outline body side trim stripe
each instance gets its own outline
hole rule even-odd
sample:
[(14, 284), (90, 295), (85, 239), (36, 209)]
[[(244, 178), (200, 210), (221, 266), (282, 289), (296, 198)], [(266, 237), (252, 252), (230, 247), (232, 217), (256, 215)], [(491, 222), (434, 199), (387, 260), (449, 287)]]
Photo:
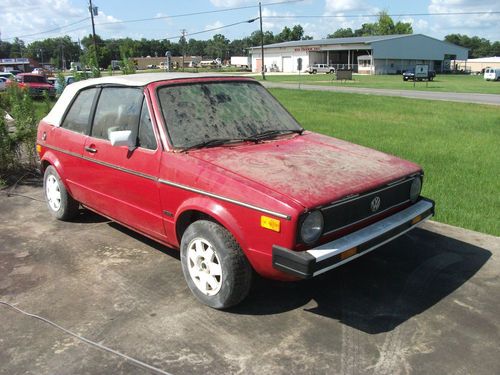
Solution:
[(291, 216), (266, 209), (242, 202), (229, 198), (215, 194), (202, 190), (179, 184), (170, 181), (159, 179), (160, 183), (171, 186), (190, 191), (194, 192), (214, 198), (231, 203), (244, 207), (252, 209), (260, 212), (269, 214), (287, 220), (291, 220)]
[(257, 211), (275, 216), (287, 220), (291, 220), (291, 216), (256, 206), (212, 193), (184, 185), (161, 179), (156, 177), (108, 163), (100, 161), (72, 152), (57, 147), (45, 145), (45, 143), (39, 142), (41, 146), (72, 156), (80, 158), (98, 164), (140, 177), (178, 188), (214, 198), (231, 203)]

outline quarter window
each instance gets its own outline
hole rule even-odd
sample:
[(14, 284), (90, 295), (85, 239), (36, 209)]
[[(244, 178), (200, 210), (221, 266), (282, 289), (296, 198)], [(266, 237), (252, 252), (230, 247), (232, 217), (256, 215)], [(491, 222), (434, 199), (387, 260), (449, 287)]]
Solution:
[(129, 130), (136, 134), (143, 99), (143, 94), (141, 89), (131, 88), (109, 87), (102, 90), (96, 110), (92, 130), (92, 137), (104, 139), (108, 139), (108, 131)]
[(141, 114), (140, 118), (138, 138), (138, 146), (147, 149), (154, 150), (157, 148), (157, 144), (153, 130), (153, 128), (147, 105), (145, 98), (143, 101)]
[(82, 134), (89, 135), (89, 120), (92, 106), (93, 102), (97, 89), (96, 88), (92, 88), (80, 92), (77, 97), (73, 103), (64, 120), (62, 124), (62, 127)]

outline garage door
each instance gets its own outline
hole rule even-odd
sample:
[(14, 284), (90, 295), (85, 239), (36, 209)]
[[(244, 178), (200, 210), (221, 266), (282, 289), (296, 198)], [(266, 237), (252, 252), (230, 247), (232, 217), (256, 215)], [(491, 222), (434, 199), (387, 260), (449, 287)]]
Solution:
[(292, 57), (290, 56), (285, 56), (287, 57), (282, 57), (282, 60), (283, 72), (293, 72), (293, 64)]

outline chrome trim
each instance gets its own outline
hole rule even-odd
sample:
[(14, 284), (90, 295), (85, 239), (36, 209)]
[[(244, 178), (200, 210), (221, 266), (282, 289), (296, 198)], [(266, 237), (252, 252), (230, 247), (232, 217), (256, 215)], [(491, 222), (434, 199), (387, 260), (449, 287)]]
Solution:
[(175, 187), (189, 191), (204, 195), (237, 205), (255, 210), (260, 212), (269, 214), (287, 220), (291, 220), (291, 216), (266, 209), (259, 207), (246, 203), (230, 198), (229, 198), (212, 193), (202, 190), (184, 185), (172, 182), (167, 180), (159, 179), (159, 182), (166, 185)]
[(383, 188), (373, 191), (369, 192), (359, 195), (359, 194), (351, 199), (347, 200), (341, 200), (334, 203), (328, 206), (322, 207), (321, 210), (325, 210), (356, 200), (367, 196), (373, 194), (375, 194), (393, 187), (404, 183), (412, 180), (417, 176), (412, 176), (414, 177), (407, 178), (393, 182), (389, 184)]
[(405, 201), (397, 204), (385, 209), (385, 210), (378, 212), (376, 212), (373, 214), (357, 221), (348, 224), (343, 226), (324, 233), (323, 232), (322, 236), (328, 235), (334, 233), (338, 231), (357, 224), (373, 217), (395, 208), (407, 203), (411, 201), (409, 199)]
[[(427, 211), (433, 207), (432, 203), (426, 200), (421, 200), (412, 206), (387, 218), (373, 224), (367, 227), (335, 240), (306, 251), (310, 255), (316, 258), (316, 263), (340, 254), (350, 249), (361, 245), (384, 234), (385, 233), (411, 220)], [(327, 271), (367, 253), (403, 234), (412, 229), (432, 216), (432, 213), (409, 228), (382, 242), (369, 249), (355, 255), (333, 265), (317, 271), (312, 275), (315, 276)]]
[(41, 146), (72, 156), (76, 157), (120, 171), (167, 185), (204, 195), (254, 210), (287, 220), (291, 220), (291, 216), (263, 208), (222, 196), (198, 189), (157, 178), (157, 177), (146, 174), (104, 162), (96, 160), (92, 158), (86, 157), (79, 154), (61, 149), (57, 147), (47, 145), (43, 143), (39, 143)]
[(72, 156), (101, 165), (117, 170), (134, 175), (140, 177), (154, 181), (157, 181), (157, 178), (153, 176), (139, 172), (126, 168), (121, 167), (116, 165), (91, 158), (72, 152), (65, 150), (59, 148), (54, 146), (49, 146), (43, 143), (40, 143), (41, 146)]

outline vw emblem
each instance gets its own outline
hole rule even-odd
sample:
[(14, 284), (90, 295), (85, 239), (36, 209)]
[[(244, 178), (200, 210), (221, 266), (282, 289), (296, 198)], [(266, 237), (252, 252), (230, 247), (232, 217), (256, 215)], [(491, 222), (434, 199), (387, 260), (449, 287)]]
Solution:
[(370, 204), (370, 208), (372, 212), (376, 212), (380, 207), (381, 200), (379, 196), (377, 196), (373, 198)]

